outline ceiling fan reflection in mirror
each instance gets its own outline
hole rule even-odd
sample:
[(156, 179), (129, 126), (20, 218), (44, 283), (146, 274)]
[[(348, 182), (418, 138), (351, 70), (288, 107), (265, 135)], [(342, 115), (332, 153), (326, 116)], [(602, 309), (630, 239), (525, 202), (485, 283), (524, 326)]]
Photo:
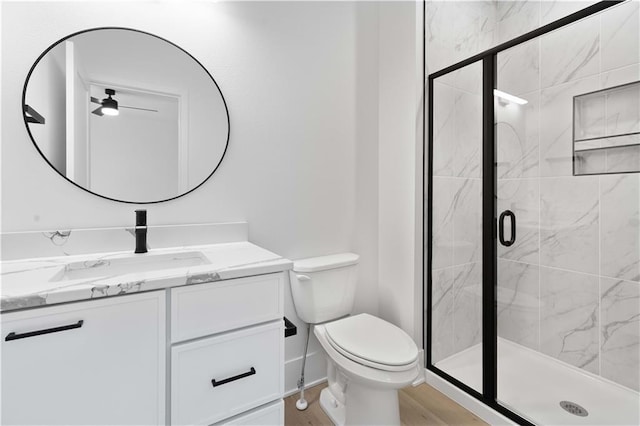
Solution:
[(105, 91), (106, 96), (108, 97), (101, 100), (92, 96), (91, 98), (91, 102), (101, 105), (91, 113), (99, 116), (115, 116), (119, 115), (119, 108), (128, 109), (144, 111), (157, 113), (159, 110), (138, 107), (119, 105), (117, 101), (111, 97), (116, 95), (116, 90), (107, 88)]

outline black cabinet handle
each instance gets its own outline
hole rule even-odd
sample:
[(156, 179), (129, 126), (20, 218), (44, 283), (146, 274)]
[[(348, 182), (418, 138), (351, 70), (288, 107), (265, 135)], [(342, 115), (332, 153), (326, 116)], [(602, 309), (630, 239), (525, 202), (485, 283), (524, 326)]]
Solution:
[[(516, 217), (514, 213), (510, 210), (506, 210), (499, 216), (499, 240), (502, 245), (508, 247), (514, 244), (516, 240)], [(509, 240), (504, 240), (504, 221), (506, 217), (510, 217), (511, 227), (511, 236)]]
[(257, 374), (256, 373), (256, 371), (254, 367), (250, 367), (250, 371), (232, 377), (217, 381), (214, 379), (210, 380), (214, 388), (215, 387), (234, 381)]
[(77, 323), (69, 325), (40, 330), (17, 334), (13, 331), (6, 336), (5, 341), (9, 341), (14, 340), (26, 338), (40, 335), (53, 333), (63, 331), (74, 329), (82, 327), (84, 321), (80, 319)]

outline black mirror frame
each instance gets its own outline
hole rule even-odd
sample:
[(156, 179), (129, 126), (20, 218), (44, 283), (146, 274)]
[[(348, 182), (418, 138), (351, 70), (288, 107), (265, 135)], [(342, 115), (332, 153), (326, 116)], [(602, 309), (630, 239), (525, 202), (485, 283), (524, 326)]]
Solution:
[[(50, 167), (66, 180), (78, 188), (91, 194), (108, 200), (130, 204), (155, 204), (170, 201), (184, 196), (196, 190), (211, 178), (218, 169), (226, 154), (229, 144), (231, 129), (229, 111), (226, 100), (218, 84), (209, 71), (196, 58), (183, 48), (172, 42), (164, 38), (148, 32), (131, 28), (110, 26), (111, 27), (100, 27), (92, 28), (76, 32), (60, 39), (51, 45), (40, 54), (31, 67), (27, 75), (23, 88), (21, 102), (22, 115), (27, 132), (33, 144), (38, 152)], [(55, 167), (53, 165), (40, 149), (31, 132), (29, 125), (28, 117), (25, 111), (27, 87), (32, 74), (39, 62), (48, 52), (61, 43), (73, 37), (81, 34), (99, 30), (119, 30), (132, 31), (150, 36), (172, 45), (183, 52), (200, 66), (209, 77), (217, 89), (222, 99), (227, 119), (227, 138), (224, 150), (220, 159), (211, 172), (204, 180), (194, 187), (185, 192), (173, 197), (165, 199), (153, 201), (129, 201), (117, 199), (96, 193), (74, 182), (68, 178)]]

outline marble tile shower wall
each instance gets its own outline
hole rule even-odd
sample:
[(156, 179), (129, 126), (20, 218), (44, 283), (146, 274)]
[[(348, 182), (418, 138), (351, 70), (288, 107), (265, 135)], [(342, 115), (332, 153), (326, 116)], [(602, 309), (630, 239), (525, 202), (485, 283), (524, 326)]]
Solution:
[[(482, 273), (481, 262), (481, 97), (481, 64), (475, 64), (437, 81), (434, 88), (437, 107), (435, 111), (434, 183), (433, 222), (434, 226), (433, 257), (433, 338), (432, 353), (434, 362), (481, 342), (481, 305), (480, 301)], [(586, 6), (590, 2), (540, 1), (533, 2), (459, 1), (426, 1), (426, 41), (425, 48), (427, 75), (471, 56), (538, 26), (552, 21)], [(529, 19), (534, 19), (531, 25), (524, 23)]]
[[(640, 388), (638, 367), (640, 356), (640, 174), (572, 176), (572, 99), (575, 95), (640, 79), (639, 15), (638, 2), (629, 2), (500, 54), (498, 62), (499, 89), (529, 100), (527, 106), (498, 105), (498, 210), (512, 209), (518, 217), (518, 240), (509, 248), (499, 246), (499, 335), (636, 390)], [(481, 341), (481, 132), (480, 63), (434, 82), (433, 249), (432, 354), (434, 363)], [(481, 2), (427, 2), (427, 68), (430, 73), (594, 3), (533, 1)]]
[[(576, 95), (640, 80), (640, 4), (634, 0), (502, 53), (498, 57), (498, 88), (528, 100), (525, 106), (497, 103), (498, 189), (498, 210), (511, 209), (518, 217), (518, 240), (512, 247), (499, 246), (498, 328), (501, 336), (633, 389), (640, 390), (640, 173), (587, 176), (572, 176), (572, 98)], [(543, 9), (533, 1), (498, 5), (498, 26), (501, 36), (536, 26)], [(623, 122), (595, 116), (589, 127), (602, 134)], [(626, 112), (633, 111), (633, 126), (640, 125), (639, 104), (629, 103)], [(618, 161), (636, 161), (628, 156)]]

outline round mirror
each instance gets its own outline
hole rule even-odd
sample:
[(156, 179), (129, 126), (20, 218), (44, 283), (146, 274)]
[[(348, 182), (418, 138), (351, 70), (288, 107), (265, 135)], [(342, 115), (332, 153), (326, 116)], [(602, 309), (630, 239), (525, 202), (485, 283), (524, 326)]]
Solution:
[(118, 201), (134, 203), (150, 203), (170, 200), (194, 190), (213, 174), (221, 162), (227, 148), (230, 128), (227, 106), (218, 85), (210, 74), (193, 56), (174, 44), (152, 34), (124, 28), (98, 28), (73, 34), (52, 45), (38, 58), (28, 74), (23, 91), (23, 111), (27, 130), (37, 149), (51, 166), (72, 183), (99, 196)]

